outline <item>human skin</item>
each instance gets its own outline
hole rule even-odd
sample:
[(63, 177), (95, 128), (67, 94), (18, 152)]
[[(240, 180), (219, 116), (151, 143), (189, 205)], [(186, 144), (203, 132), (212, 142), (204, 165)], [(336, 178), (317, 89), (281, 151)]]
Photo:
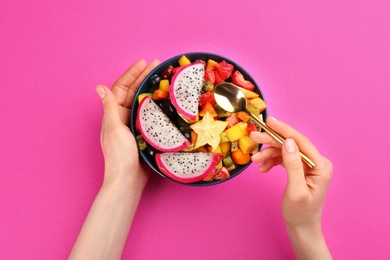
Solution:
[(136, 140), (127, 126), (130, 113), (130, 108), (137, 90), (140, 84), (150, 71), (159, 64), (158, 60), (152, 61), (148, 66), (143, 58), (133, 65), (116, 81), (111, 90), (105, 86), (99, 85), (96, 90), (103, 103), (104, 111), (101, 133), (101, 145), (104, 157), (104, 180), (87, 216), (79, 235), (70, 254), (69, 259), (120, 259), (134, 217), (143, 191), (148, 179), (148, 172), (143, 169), (139, 162)]
[[(68, 259), (120, 259), (134, 217), (145, 186), (148, 180), (148, 173), (140, 165), (135, 138), (127, 127), (131, 108), (136, 91), (149, 72), (158, 65), (160, 61), (154, 60), (148, 66), (145, 60), (140, 60), (133, 65), (116, 81), (111, 90), (105, 86), (98, 85), (96, 90), (103, 103), (104, 111), (101, 134), (101, 144), (105, 162), (103, 183), (92, 205)], [(258, 143), (270, 145), (252, 156), (252, 161), (263, 164), (258, 168), (262, 172), (267, 172), (279, 164), (286, 168), (288, 183), (282, 198), (282, 211), (291, 243), (298, 259), (332, 259), (321, 229), (321, 218), (328, 187), (332, 176), (332, 165), (329, 160), (322, 156), (308, 138), (286, 124), (273, 118), (267, 118), (267, 124), (277, 132), (287, 138), (282, 146), (266, 133), (251, 133), (251, 138)], [(312, 170), (302, 163), (298, 150), (303, 152), (317, 164)]]
[[(285, 123), (269, 116), (267, 119), (267, 125), (287, 139), (282, 145), (266, 133), (260, 132), (251, 132), (251, 138), (258, 143), (270, 145), (251, 157), (252, 161), (258, 163), (263, 163), (259, 168), (259, 172), (267, 172), (277, 165), (281, 165), (286, 169), (287, 175), (287, 185), (282, 197), (282, 213), (285, 221), (288, 234), (297, 259), (333, 259), (327, 245), (321, 227), (321, 218), (329, 184), (332, 176), (333, 168), (332, 163), (320, 153), (307, 137), (302, 134)], [(303, 152), (317, 164), (312, 169), (302, 162), (299, 151)]]

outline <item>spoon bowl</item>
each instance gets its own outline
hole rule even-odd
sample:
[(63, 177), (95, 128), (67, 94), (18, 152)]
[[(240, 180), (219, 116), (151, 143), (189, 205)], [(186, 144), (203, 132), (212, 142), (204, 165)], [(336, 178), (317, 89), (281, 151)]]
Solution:
[[(232, 83), (226, 82), (222, 82), (215, 87), (214, 92), (214, 96), (217, 103), (221, 108), (229, 112), (239, 112), (243, 111), (247, 113), (262, 129), (270, 135), (281, 144), (285, 143), (284, 142), (285, 138), (281, 136), (272, 129), (265, 124), (260, 118), (247, 109), (247, 100), (244, 93), (235, 85)], [(311, 168), (315, 167), (315, 163), (304, 154), (300, 152), (303, 161)]]

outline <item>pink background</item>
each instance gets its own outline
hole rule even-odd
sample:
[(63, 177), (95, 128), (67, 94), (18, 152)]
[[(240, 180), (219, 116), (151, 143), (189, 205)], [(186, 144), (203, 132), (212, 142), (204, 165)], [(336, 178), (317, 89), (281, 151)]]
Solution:
[[(289, 123), (310, 137), (322, 153), (334, 162), (334, 175), (323, 215), (323, 227), (329, 247), (336, 259), (389, 259), (390, 205), (389, 138), (390, 56), (390, 2), (386, 0), (368, 1), (331, 0), (272, 1), (258, 0), (236, 1), (140, 1), (89, 1), (85, 0), (50, 1), (1, 0), (0, 5), (0, 69), (1, 73), (0, 134), (0, 259), (65, 259), (69, 253), (91, 204), (102, 182), (103, 164), (99, 141), (102, 107), (94, 88), (98, 84), (111, 85), (127, 67), (140, 58), (164, 60), (180, 53), (192, 51), (207, 51), (227, 56), (247, 69), (262, 87), (271, 115)], [(252, 165), (243, 174), (221, 185), (204, 188), (189, 187), (176, 184), (153, 174), (142, 199), (122, 259), (293, 259), (293, 253), (286, 234), (280, 210), (281, 195), (286, 184), (286, 174), (280, 167), (265, 175), (257, 173), (257, 165)]]

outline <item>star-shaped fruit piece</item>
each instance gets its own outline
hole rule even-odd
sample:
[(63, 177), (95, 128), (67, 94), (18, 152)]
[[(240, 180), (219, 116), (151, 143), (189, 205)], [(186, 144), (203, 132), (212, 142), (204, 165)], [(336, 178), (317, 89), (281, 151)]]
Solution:
[(194, 124), (190, 126), (198, 135), (196, 143), (194, 149), (198, 148), (204, 145), (209, 144), (213, 148), (212, 151), (216, 150), (220, 142), (220, 135), (225, 129), (228, 123), (220, 120), (216, 120), (211, 116), (209, 112), (206, 112), (205, 116), (201, 120)]

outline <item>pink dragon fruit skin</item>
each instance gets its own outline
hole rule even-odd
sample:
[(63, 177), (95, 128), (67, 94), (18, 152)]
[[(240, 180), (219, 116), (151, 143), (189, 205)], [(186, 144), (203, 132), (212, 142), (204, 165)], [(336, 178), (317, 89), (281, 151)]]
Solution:
[(203, 62), (195, 62), (185, 66), (173, 76), (171, 80), (171, 84), (169, 89), (171, 101), (178, 113), (185, 121), (189, 123), (193, 123), (199, 120), (198, 110), (198, 106), (202, 88), (203, 84), (205, 68)]
[(185, 137), (170, 120), (164, 113), (158, 105), (149, 97), (145, 97), (139, 105), (137, 113), (137, 120), (136, 124), (138, 127), (141, 134), (146, 142), (158, 150), (164, 152), (174, 152), (191, 149), (191, 144)]
[(191, 183), (200, 181), (204, 179), (217, 170), (217, 166), (223, 156), (219, 154), (197, 152), (191, 153), (182, 153), (164, 153), (156, 154), (155, 159), (156, 159), (156, 163), (161, 172), (172, 179), (182, 183)]

